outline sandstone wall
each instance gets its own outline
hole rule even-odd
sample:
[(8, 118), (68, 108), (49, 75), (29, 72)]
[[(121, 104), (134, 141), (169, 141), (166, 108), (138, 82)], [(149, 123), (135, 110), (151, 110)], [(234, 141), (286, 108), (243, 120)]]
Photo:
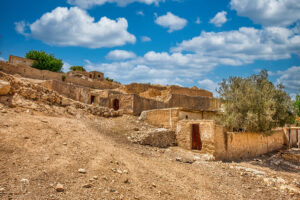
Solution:
[(226, 139), (227, 143), (226, 144), (227, 149), (225, 158), (224, 159), (230, 160), (257, 156), (260, 155), (280, 149), (284, 146), (285, 142), (284, 133), (282, 129), (278, 130), (274, 130), (272, 135), (268, 136), (266, 136), (262, 134), (255, 133), (231, 132), (227, 132)]
[(161, 109), (166, 107), (166, 104), (164, 102), (156, 101), (157, 100), (143, 98), (136, 94), (134, 94), (133, 107), (133, 114), (136, 115), (140, 115), (143, 111), (155, 109)]
[(170, 94), (177, 94), (190, 96), (207, 97), (213, 97), (213, 94), (211, 92), (201, 89), (185, 88), (177, 86), (169, 86), (168, 89)]
[(34, 60), (24, 58), (16, 56), (10, 55), (9, 59), (9, 63), (17, 65), (21, 64), (19, 65), (25, 65), (32, 66), (32, 65), (34, 62)]
[(200, 133), (202, 144), (202, 148), (201, 153), (207, 153), (212, 155), (218, 160), (233, 160), (237, 159), (253, 157), (261, 155), (270, 152), (281, 149), (285, 144), (285, 137), (283, 129), (277, 129), (272, 131), (272, 135), (266, 136), (262, 134), (254, 133), (232, 132), (226, 132), (223, 126), (216, 125), (213, 120), (182, 120), (178, 122), (176, 132), (176, 137), (178, 145), (179, 146), (186, 149), (192, 149), (192, 124), (199, 124), (200, 128)]
[(200, 132), (200, 136), (202, 143), (202, 148), (201, 152), (204, 153), (214, 154), (215, 148), (215, 125), (213, 120), (183, 120), (178, 122), (176, 132), (176, 137), (178, 145), (179, 146), (185, 149), (191, 150), (192, 148), (192, 125), (195, 124), (199, 124)]
[(72, 84), (69, 84), (64, 82), (53, 80), (49, 81), (47, 81), (43, 84), (47, 87), (59, 93), (60, 94), (72, 99), (78, 101), (88, 104), (90, 103), (90, 97), (91, 89), (83, 87), (79, 87)]
[(199, 97), (189, 96), (178, 94), (173, 94), (169, 100), (168, 102), (168, 106), (169, 108), (174, 107), (181, 107), (192, 110), (199, 111), (215, 111), (219, 109), (220, 105), (218, 99), (207, 97)]
[(215, 112), (204, 111), (202, 112), (197, 112), (190, 110), (186, 110), (183, 108), (167, 108), (165, 109), (159, 109), (144, 111), (142, 113), (140, 119), (147, 121), (147, 123), (157, 126), (166, 128), (171, 129), (175, 131), (177, 126), (178, 121), (183, 120), (187, 120), (185, 119), (191, 120), (212, 119), (212, 116), (215, 116)]
[(140, 119), (145, 120), (146, 122), (155, 126), (162, 127), (174, 130), (176, 130), (177, 123), (179, 120), (178, 118), (179, 114), (179, 110), (178, 108), (174, 108), (172, 109), (161, 109), (146, 111), (142, 112)]
[(157, 90), (165, 90), (166, 88), (167, 87), (160, 86), (156, 86), (148, 84), (136, 83), (130, 83), (132, 84), (122, 86), (122, 90), (127, 93), (134, 94), (139, 94), (145, 92), (150, 89)]
[(24, 77), (43, 80), (53, 80), (62, 81), (64, 76), (65, 78), (65, 82), (68, 83), (72, 83), (81, 86), (93, 88), (98, 89), (113, 89), (119, 87), (119, 85), (106, 81), (90, 80), (69, 76), (67, 74), (61, 73), (52, 72), (47, 70), (39, 70), (26, 65), (20, 65), (22, 64), (16, 65), (10, 64), (6, 62), (2, 61), (0, 61), (0, 71), (2, 71), (9, 74), (18, 74)]

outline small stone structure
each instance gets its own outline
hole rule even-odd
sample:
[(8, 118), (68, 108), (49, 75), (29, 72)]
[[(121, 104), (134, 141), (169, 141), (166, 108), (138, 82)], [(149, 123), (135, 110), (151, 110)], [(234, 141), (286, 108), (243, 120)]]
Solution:
[(9, 57), (9, 61), (7, 61), (11, 64), (18, 65), (23, 65), (32, 66), (32, 64), (36, 61), (29, 59), (16, 56), (10, 55)]
[(104, 73), (95, 71), (88, 72), (82, 71), (71, 71), (66, 74), (69, 76), (76, 77), (88, 80), (89, 79), (94, 79), (99, 81), (103, 81), (104, 79)]
[(174, 108), (159, 109), (144, 111), (141, 114), (139, 119), (145, 121), (150, 124), (156, 126), (167, 128), (175, 131), (177, 127), (177, 123), (182, 120), (195, 120), (208, 119), (212, 119), (216, 116), (217, 112), (216, 107), (212, 106), (213, 107), (206, 109), (204, 107), (202, 111), (198, 111), (184, 108), (180, 107)]
[(215, 124), (214, 120), (183, 120), (178, 122), (176, 133), (177, 145), (185, 149), (193, 150), (198, 150), (202, 153), (210, 154), (214, 156), (216, 160), (231, 160), (252, 157), (260, 155), (277, 150), (281, 149), (286, 144), (286, 140), (283, 129), (273, 130), (271, 135), (269, 136), (257, 133), (237, 132), (227, 132), (223, 126), (217, 125)]

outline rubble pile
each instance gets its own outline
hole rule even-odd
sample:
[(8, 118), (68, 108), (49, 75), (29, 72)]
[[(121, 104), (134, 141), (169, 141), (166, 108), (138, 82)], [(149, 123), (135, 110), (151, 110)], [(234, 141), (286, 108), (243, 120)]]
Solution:
[(106, 117), (116, 117), (122, 115), (122, 110), (115, 111), (106, 107), (101, 107), (99, 106), (86, 104), (69, 99), (65, 97), (54, 91), (44, 87), (41, 84), (32, 82), (28, 80), (16, 78), (16, 77), (0, 72), (0, 88), (1, 92), (0, 97), (0, 103), (12, 107), (21, 107), (35, 110), (36, 111), (43, 111), (42, 107), (50, 107), (59, 107), (63, 108), (65, 112), (72, 115), (76, 115), (77, 113), (84, 112), (99, 116)]
[(143, 145), (148, 145), (163, 148), (176, 145), (176, 137), (175, 132), (164, 128), (154, 128), (150, 129), (133, 132), (130, 137), (128, 139), (133, 142), (136, 143)]

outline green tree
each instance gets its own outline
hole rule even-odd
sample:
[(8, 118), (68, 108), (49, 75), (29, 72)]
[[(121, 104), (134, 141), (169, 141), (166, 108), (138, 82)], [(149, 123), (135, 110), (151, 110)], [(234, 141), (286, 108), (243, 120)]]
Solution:
[(42, 70), (47, 70), (55, 72), (61, 72), (61, 71), (63, 64), (62, 60), (55, 58), (53, 54), (47, 54), (46, 52), (42, 51), (35, 51), (33, 50), (26, 53), (26, 58), (31, 59), (37, 61), (35, 62), (34, 62), (32, 67)]
[(80, 71), (85, 72), (86, 71), (84, 67), (82, 66), (73, 66), (69, 68), (71, 69), (69, 70), (76, 71)]
[(221, 86), (217, 90), (223, 103), (223, 111), (220, 116), (220, 121), (226, 126), (238, 130), (258, 132), (266, 132), (276, 127), (281, 127), (287, 124), (291, 124), (295, 118), (293, 104), (289, 95), (284, 91), (282, 86), (278, 85), (276, 88), (268, 79), (268, 75), (266, 70), (260, 72), (260, 74), (245, 78), (235, 77), (231, 77), (227, 80), (223, 80), (219, 85)]
[(300, 117), (300, 95), (298, 94), (296, 95), (296, 99), (294, 103), (294, 104), (297, 114), (298, 117)]

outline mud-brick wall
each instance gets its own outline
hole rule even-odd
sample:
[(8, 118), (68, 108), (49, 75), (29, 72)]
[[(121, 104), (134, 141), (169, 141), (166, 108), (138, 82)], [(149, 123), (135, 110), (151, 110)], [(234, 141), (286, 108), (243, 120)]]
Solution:
[(168, 107), (170, 108), (175, 107), (181, 107), (192, 110), (200, 111), (204, 110), (205, 111), (213, 111), (219, 109), (215, 106), (217, 105), (216, 102), (217, 100), (212, 98), (206, 97), (193, 97), (184, 95), (174, 94), (173, 94), (170, 99), (168, 103)]
[(226, 137), (226, 154), (225, 159), (229, 159), (228, 160), (244, 158), (257, 156), (260, 155), (280, 149), (284, 146), (285, 142), (285, 138), (284, 133), (282, 129), (278, 130), (273, 130), (272, 135), (268, 136), (261, 134), (257, 133), (231, 132), (227, 132)]
[(174, 130), (176, 130), (178, 120), (179, 110), (178, 108), (173, 108), (175, 109), (162, 109), (146, 111), (142, 112), (141, 117), (141, 119), (146, 121), (146, 122), (155, 126), (162, 127)]
[(150, 99), (143, 98), (138, 95), (134, 94), (133, 109), (133, 114), (136, 115), (140, 115), (143, 111), (157, 109), (161, 109), (166, 107), (165, 103), (163, 102), (158, 101)]
[(213, 154), (215, 151), (215, 125), (213, 120), (194, 120), (196, 121), (190, 120), (183, 120), (178, 122), (176, 132), (176, 137), (178, 145), (179, 146), (183, 148), (188, 150), (192, 149), (192, 125), (195, 124), (199, 124), (200, 132), (200, 136), (202, 143), (202, 148), (201, 152)]
[(17, 65), (25, 65), (32, 66), (32, 65), (34, 62), (34, 60), (24, 58), (16, 56), (12, 56), (12, 54), (9, 58), (9, 63)]
[(178, 94), (190, 96), (207, 97), (213, 97), (213, 96), (212, 92), (207, 91), (202, 89), (183, 88), (184, 87), (174, 86), (169, 86), (168, 89), (171, 95), (172, 94)]
[(75, 85), (65, 83), (60, 81), (52, 80), (51, 81), (47, 81), (45, 84), (48, 88), (58, 92), (58, 93), (74, 100), (79, 101), (85, 103), (90, 103), (90, 97), (91, 89), (83, 87), (79, 87)]
[(80, 78), (69, 76), (67, 74), (61, 73), (52, 72), (47, 70), (42, 70), (36, 69), (26, 65), (20, 65), (22, 64), (17, 65), (6, 63), (8, 62), (0, 61), (0, 71), (11, 74), (18, 74), (24, 77), (43, 80), (53, 80), (62, 81), (64, 76), (64, 81), (68, 83), (72, 83), (76, 85), (98, 89), (113, 89), (119, 87), (117, 84), (106, 81), (91, 80), (87, 80)]

